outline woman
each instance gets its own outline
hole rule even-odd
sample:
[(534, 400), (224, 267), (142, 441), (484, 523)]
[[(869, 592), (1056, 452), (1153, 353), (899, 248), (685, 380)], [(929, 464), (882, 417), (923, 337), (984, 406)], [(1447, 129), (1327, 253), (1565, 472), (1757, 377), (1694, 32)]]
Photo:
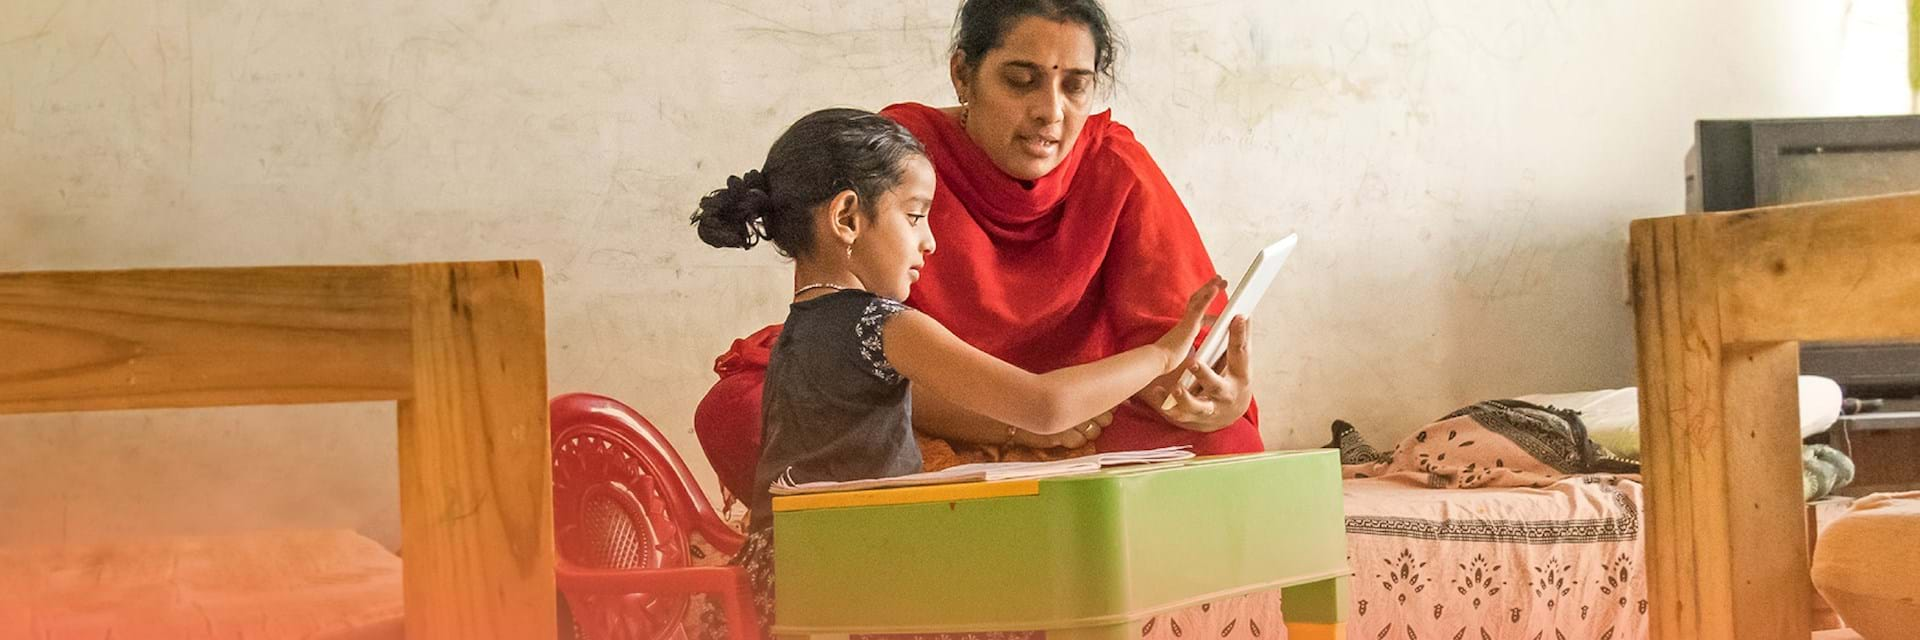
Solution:
[[(929, 257), (908, 301), (981, 350), (1031, 371), (1048, 371), (1098, 359), (1155, 340), (1179, 319), (1168, 312), (1215, 273), (1190, 217), (1164, 175), (1127, 128), (1090, 111), (1095, 94), (1112, 83), (1116, 44), (1110, 21), (1097, 0), (967, 0), (960, 10), (949, 71), (960, 105), (949, 109), (899, 103), (881, 112), (905, 125), (925, 145), (938, 178), (930, 222), (942, 248)], [(917, 396), (912, 416), (928, 469), (981, 460), (1054, 458), (1100, 450), (1128, 450), (1190, 444), (1201, 455), (1262, 450), (1247, 370), (1246, 325), (1231, 327), (1227, 364), (1222, 372), (1194, 365), (1199, 391), (1172, 390), (1169, 375), (1103, 417), (1057, 436), (1038, 436), (968, 412), (931, 393)], [(711, 460), (728, 488), (746, 487), (758, 446), (759, 388), (774, 327), (737, 342), (715, 365), (722, 378), (696, 412), (695, 427)]]

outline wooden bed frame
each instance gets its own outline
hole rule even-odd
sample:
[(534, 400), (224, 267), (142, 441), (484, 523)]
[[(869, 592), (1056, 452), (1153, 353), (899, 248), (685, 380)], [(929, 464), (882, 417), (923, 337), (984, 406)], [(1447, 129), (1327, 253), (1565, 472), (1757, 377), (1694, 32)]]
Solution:
[(540, 264), (525, 261), (352, 267), (307, 267), (0, 274), (0, 414), (358, 401), (397, 401), (405, 624), (408, 638), (553, 638), (556, 631), (543, 287)]
[(1647, 549), (1651, 636), (1657, 640), (1805, 639), (1811, 636), (1809, 614), (1813, 599), (1801, 488), (1796, 383), (1800, 341), (1920, 339), (1920, 193), (1635, 221), (1631, 227), (1633, 305), (1636, 313), (1643, 465), (1647, 502)]

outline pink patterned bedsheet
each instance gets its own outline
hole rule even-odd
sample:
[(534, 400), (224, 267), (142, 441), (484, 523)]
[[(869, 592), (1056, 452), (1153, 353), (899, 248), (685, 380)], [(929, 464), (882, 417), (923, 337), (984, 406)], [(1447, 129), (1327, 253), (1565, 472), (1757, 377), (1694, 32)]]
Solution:
[(1641, 486), (1633, 480), (1607, 475), (1581, 475), (1558, 480), (1540, 488), (1435, 489), (1419, 486), (1402, 477), (1356, 479), (1345, 481), (1349, 560), (1354, 573), (1348, 637), (1357, 640), (1638, 640), (1648, 636)]
[[(1126, 635), (1145, 640), (1288, 640), (1289, 634), (1282, 616), (1282, 590), (1275, 588), (1183, 607), (1129, 622), (1134, 628)], [(849, 640), (1045, 640), (1049, 635), (1044, 631), (1007, 631), (999, 632), (913, 634), (852, 634)]]
[(0, 548), (0, 638), (154, 640), (274, 639), (343, 640), (396, 640), (404, 636), (400, 559), (371, 539), (346, 530), (295, 530), (254, 532), (209, 536), (146, 539), (104, 543)]

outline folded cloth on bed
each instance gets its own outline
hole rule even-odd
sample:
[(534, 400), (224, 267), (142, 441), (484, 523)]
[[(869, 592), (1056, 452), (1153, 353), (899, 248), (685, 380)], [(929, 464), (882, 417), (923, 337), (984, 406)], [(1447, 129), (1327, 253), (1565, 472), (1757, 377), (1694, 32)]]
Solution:
[[(1326, 448), (1339, 448), (1346, 478), (1398, 476), (1424, 486), (1453, 488), (1540, 486), (1557, 479), (1584, 473), (1639, 474), (1639, 464), (1586, 437), (1585, 417), (1576, 411), (1543, 406), (1520, 400), (1492, 400), (1461, 409), (1403, 439), (1392, 451), (1382, 453), (1367, 442), (1349, 422), (1334, 421), (1333, 440)], [(1852, 482), (1855, 466), (1846, 455), (1827, 445), (1803, 445), (1803, 493), (1806, 500), (1819, 499)]]
[[(1539, 405), (1579, 412), (1591, 439), (1622, 457), (1637, 459), (1639, 450), (1639, 411), (1637, 387), (1566, 393), (1524, 395), (1516, 399)], [(1824, 432), (1837, 421), (1841, 413), (1842, 393), (1838, 383), (1829, 378), (1802, 375), (1798, 379), (1800, 433), (1803, 438)]]
[(1803, 445), (1802, 459), (1803, 465), (1803, 495), (1805, 500), (1810, 501), (1827, 496), (1836, 490), (1850, 484), (1854, 477), (1855, 467), (1850, 458), (1840, 451), (1828, 445)]
[(1346, 478), (1399, 477), (1423, 486), (1462, 488), (1489, 487), (1541, 487), (1566, 476), (1589, 473), (1638, 474), (1638, 464), (1615, 456), (1586, 437), (1586, 429), (1577, 412), (1549, 408), (1517, 400), (1492, 400), (1468, 406), (1424, 427), (1400, 442), (1393, 450), (1382, 455), (1362, 441), (1354, 427), (1342, 421), (1334, 424), (1335, 445), (1340, 448)]

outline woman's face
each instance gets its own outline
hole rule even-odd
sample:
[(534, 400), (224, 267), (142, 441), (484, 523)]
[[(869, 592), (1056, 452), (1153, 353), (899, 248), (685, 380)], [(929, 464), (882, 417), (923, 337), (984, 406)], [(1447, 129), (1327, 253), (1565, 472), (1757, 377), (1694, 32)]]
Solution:
[(1001, 170), (1019, 180), (1033, 180), (1046, 175), (1061, 163), (1074, 144), (1088, 116), (1096, 84), (1094, 43), (1090, 31), (1083, 25), (1031, 16), (1018, 19), (1003, 37), (1000, 46), (990, 50), (978, 60), (962, 60), (962, 54), (956, 54), (951, 66), (955, 87), (965, 106), (965, 128), (970, 138), (981, 147)]

